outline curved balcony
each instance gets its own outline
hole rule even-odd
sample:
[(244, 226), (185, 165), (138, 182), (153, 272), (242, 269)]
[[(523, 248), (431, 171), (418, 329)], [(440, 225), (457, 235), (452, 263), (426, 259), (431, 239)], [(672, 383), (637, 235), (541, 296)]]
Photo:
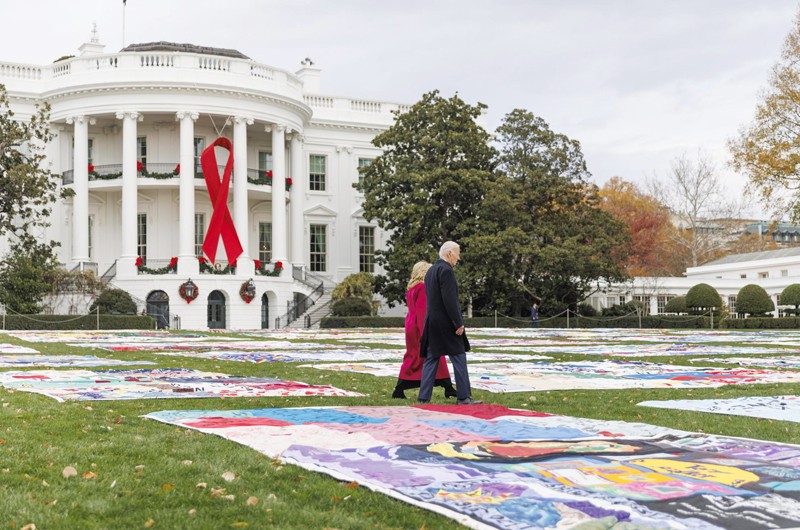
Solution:
[[(148, 163), (137, 173), (137, 178), (158, 180), (179, 179), (179, 173), (177, 173), (177, 163)], [(89, 181), (105, 181), (122, 179), (122, 164), (117, 164), (93, 166), (93, 170), (89, 172)], [(248, 183), (257, 186), (272, 186), (272, 176), (270, 171), (248, 168), (247, 173)], [(67, 170), (62, 173), (62, 185), (70, 185), (74, 183), (74, 170)], [(203, 179), (204, 175), (201, 170), (195, 174), (195, 179)], [(224, 172), (225, 166), (220, 165), (217, 170), (221, 176)], [(291, 186), (287, 183), (286, 188), (288, 192)], [(231, 183), (235, 176), (231, 175)]]

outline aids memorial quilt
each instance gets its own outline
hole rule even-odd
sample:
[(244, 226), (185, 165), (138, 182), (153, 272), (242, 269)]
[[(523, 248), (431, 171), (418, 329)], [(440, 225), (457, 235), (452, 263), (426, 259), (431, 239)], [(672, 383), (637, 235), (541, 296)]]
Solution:
[(57, 367), (80, 366), (85, 367), (108, 366), (149, 365), (155, 365), (158, 363), (146, 361), (125, 361), (114, 359), (101, 358), (89, 355), (84, 356), (68, 355), (0, 355), (0, 367)]
[(149, 331), (114, 331), (110, 332), (90, 331), (17, 331), (6, 333), (13, 337), (29, 342), (49, 343), (58, 342), (83, 342), (106, 343), (134, 343), (157, 342), (185, 342), (214, 340), (218, 341), (241, 340), (207, 335), (191, 332), (172, 333)]
[(708, 362), (730, 364), (736, 364), (746, 366), (758, 366), (774, 368), (800, 368), (800, 356), (778, 356), (780, 357), (756, 358), (728, 357), (724, 358), (712, 358), (692, 359), (691, 362)]
[(719, 414), (743, 416), (784, 421), (800, 422), (800, 396), (787, 395), (779, 396), (755, 396), (727, 399), (668, 400), (658, 401), (646, 401), (637, 404), (640, 406), (713, 413)]
[(0, 372), (0, 385), (10, 389), (41, 394), (60, 401), (118, 400), (141, 399), (233, 397), (318, 396), (363, 396), (361, 394), (326, 386), (315, 386), (304, 383), (270, 378), (240, 377), (226, 374), (182, 369), (141, 369), (101, 371), (77, 370), (56, 371), (52, 370)]
[(292, 349), (324, 349), (353, 348), (353, 346), (316, 343), (294, 343), (286, 341), (243, 341), (235, 339), (239, 341), (223, 342), (199, 342), (183, 343), (161, 342), (151, 342), (139, 344), (122, 343), (118, 344), (112, 343), (101, 344), (91, 343), (71, 343), (67, 346), (76, 347), (96, 348), (110, 351), (197, 351), (220, 350), (239, 350), (266, 351)]
[[(471, 388), (497, 393), (562, 390), (578, 390), (636, 388), (709, 388), (730, 384), (783, 383), (800, 383), (800, 372), (734, 369), (705, 368), (633, 361), (588, 361), (557, 363), (548, 362), (528, 363), (476, 363), (469, 366)], [(301, 368), (342, 371), (396, 377), (400, 366), (392, 363), (359, 363), (341, 364), (324, 364), (300, 365)]]
[[(153, 352), (159, 355), (167, 355), (220, 360), (260, 363), (281, 362), (310, 362), (363, 361), (385, 361), (402, 360), (406, 350), (351, 349), (311, 350), (288, 350), (269, 352), (230, 351), (181, 351)], [(477, 353), (470, 356), (471, 360), (480, 361), (503, 361), (514, 360), (521, 361), (535, 359), (552, 359), (548, 356), (511, 354), (503, 353)]]
[(760, 346), (743, 346), (692, 344), (662, 344), (612, 345), (606, 344), (590, 346), (582, 344), (568, 346), (510, 346), (500, 345), (492, 347), (491, 350), (520, 352), (525, 351), (539, 353), (560, 353), (586, 355), (632, 357), (715, 355), (780, 355), (800, 353), (799, 349), (771, 348)]
[(10, 344), (0, 344), (0, 355), (5, 354), (36, 354), (40, 352), (36, 350), (31, 348), (22, 346)]
[(548, 529), (714, 529), (791, 528), (800, 526), (800, 446), (687, 433), (650, 425), (567, 417), (490, 405), (464, 406), (425, 405), (406, 407), (326, 407), (283, 409), (165, 411), (148, 414), (147, 418), (224, 437), (282, 461), (361, 485), (449, 517), (469, 527), (515, 530)]

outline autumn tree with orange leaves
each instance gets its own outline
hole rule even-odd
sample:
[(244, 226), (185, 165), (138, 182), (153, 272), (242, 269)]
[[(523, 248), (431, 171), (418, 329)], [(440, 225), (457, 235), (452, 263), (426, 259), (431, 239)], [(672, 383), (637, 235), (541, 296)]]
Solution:
[(682, 271), (683, 261), (670, 243), (667, 233), (667, 229), (670, 223), (670, 215), (667, 209), (656, 199), (642, 191), (636, 184), (626, 181), (619, 177), (613, 177), (601, 188), (599, 193), (602, 200), (601, 207), (615, 219), (623, 222), (627, 225), (630, 236), (627, 252), (619, 253), (620, 264), (630, 276), (664, 276), (679, 275)]

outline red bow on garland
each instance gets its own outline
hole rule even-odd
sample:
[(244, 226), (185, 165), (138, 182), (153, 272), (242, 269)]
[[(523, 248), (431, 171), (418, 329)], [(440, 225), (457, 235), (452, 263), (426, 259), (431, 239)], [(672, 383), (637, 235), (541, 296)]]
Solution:
[[(214, 264), (220, 237), (222, 237), (229, 264), (234, 264), (239, 255), (243, 252), (227, 203), (232, 170), (234, 161), (231, 141), (226, 138), (219, 138), (203, 151), (201, 158), (201, 163), (207, 188), (213, 204), (214, 210), (203, 245), (203, 251), (209, 258)], [(214, 150), (216, 146), (229, 150), (229, 155), (221, 182)]]
[(137, 161), (137, 172), (141, 172), (142, 170), (142, 163), (139, 161)]

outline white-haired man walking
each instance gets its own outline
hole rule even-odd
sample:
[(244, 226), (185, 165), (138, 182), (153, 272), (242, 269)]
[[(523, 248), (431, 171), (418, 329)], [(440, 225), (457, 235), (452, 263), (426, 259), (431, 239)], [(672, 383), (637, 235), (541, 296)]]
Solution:
[(436, 261), (426, 274), (424, 283), (427, 300), (427, 311), (420, 346), (420, 357), (425, 358), (423, 366), (418, 402), (426, 403), (430, 402), (440, 357), (445, 355), (449, 357), (454, 369), (457, 389), (457, 404), (482, 404), (471, 398), (471, 391), (467, 366), (466, 353), (470, 348), (465, 331), (459, 299), (456, 275), (453, 268), (460, 259), (460, 247), (456, 242), (448, 241), (443, 244), (439, 251), (440, 259)]

